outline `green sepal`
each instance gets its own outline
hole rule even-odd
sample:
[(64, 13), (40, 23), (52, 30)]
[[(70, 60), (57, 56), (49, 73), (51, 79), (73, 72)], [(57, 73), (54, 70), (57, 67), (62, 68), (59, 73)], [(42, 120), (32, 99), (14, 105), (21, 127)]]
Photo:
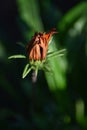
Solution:
[(13, 55), (9, 57), (8, 58), (8, 59), (12, 59), (21, 58), (26, 58), (26, 56), (24, 55), (19, 54), (17, 55)]
[(63, 49), (59, 51), (49, 52), (47, 55), (47, 59), (55, 56), (63, 56), (65, 54), (66, 50), (67, 49)]
[(35, 70), (36, 78), (38, 74), (38, 66)]
[(23, 78), (25, 78), (31, 70), (33, 68), (29, 68), (29, 64), (26, 64), (26, 65), (23, 72), (22, 77)]

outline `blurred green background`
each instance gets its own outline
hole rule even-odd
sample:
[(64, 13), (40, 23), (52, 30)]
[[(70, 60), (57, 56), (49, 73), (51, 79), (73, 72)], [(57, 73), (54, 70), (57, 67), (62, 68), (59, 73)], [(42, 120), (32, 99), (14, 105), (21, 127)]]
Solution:
[[(4, 129), (7, 130), (87, 130), (87, 0), (75, 0), (71, 1), (67, 0), (34, 0), (0, 0), (0, 130)], [(31, 80), (31, 73), (24, 79), (21, 78), (22, 72), (24, 67), (27, 62), (23, 59), (18, 60), (14, 60), (8, 61), (8, 56), (15, 54), (26, 54), (25, 49), (18, 44), (18, 42), (23, 43), (27, 45), (34, 32), (39, 31), (45, 31), (45, 32), (50, 30), (55, 27), (59, 33), (54, 36), (53, 42), (50, 48), (52, 50), (66, 48), (68, 53), (63, 57), (51, 58), (49, 62), (52, 69), (52, 73), (42, 72), (39, 73), (37, 82), (33, 87)]]

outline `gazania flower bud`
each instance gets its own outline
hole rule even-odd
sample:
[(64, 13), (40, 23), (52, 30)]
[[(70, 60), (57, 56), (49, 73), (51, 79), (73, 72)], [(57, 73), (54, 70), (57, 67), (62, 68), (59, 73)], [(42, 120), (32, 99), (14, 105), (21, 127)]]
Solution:
[[(32, 81), (34, 83), (35, 83), (37, 79), (37, 75), (39, 70), (42, 70), (50, 72), (51, 68), (50, 69), (49, 63), (48, 61), (50, 57), (58, 56), (62, 56), (64, 55), (63, 53), (67, 50), (65, 49), (57, 51), (53, 51), (49, 53), (47, 53), (48, 49), (48, 46), (51, 38), (53, 34), (58, 33), (54, 30), (56, 29), (52, 29), (49, 33), (44, 33), (38, 32), (40, 33), (35, 33), (28, 45), (27, 47), (27, 51), (29, 59), (28, 63), (25, 66), (22, 76), (22, 78), (25, 78), (29, 73), (29, 72), (33, 70)], [(9, 59), (22, 58), (28, 58), (24, 55), (18, 54), (14, 55), (11, 56), (7, 58)]]
[(35, 33), (35, 34), (29, 43), (27, 47), (27, 51), (29, 56), (29, 60), (34, 60), (34, 61), (38, 60), (42, 60), (41, 61), (45, 59), (46, 57), (47, 52), (48, 48), (48, 44), (50, 40), (52, 35), (55, 33), (57, 33), (54, 29), (52, 30), (48, 33), (44, 34), (46, 33)]

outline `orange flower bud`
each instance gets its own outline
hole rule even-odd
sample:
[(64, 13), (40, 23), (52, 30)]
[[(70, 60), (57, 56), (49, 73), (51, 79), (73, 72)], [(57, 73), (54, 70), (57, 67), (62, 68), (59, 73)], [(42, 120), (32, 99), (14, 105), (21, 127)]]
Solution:
[(43, 33), (35, 33), (35, 34), (29, 43), (27, 47), (27, 51), (29, 56), (29, 60), (36, 60), (34, 61), (39, 60), (44, 60), (46, 57), (47, 52), (48, 48), (48, 44), (50, 40), (52, 35), (55, 33), (57, 33), (54, 29), (52, 30), (48, 33), (47, 34)]

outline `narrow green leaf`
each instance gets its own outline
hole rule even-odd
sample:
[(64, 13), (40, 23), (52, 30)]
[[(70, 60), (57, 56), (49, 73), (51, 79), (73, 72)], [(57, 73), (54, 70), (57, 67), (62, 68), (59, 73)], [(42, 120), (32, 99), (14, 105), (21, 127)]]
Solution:
[(23, 78), (25, 78), (31, 70), (33, 68), (29, 68), (29, 64), (26, 64), (26, 65), (23, 72), (22, 77)]
[(24, 55), (18, 54), (20, 55), (13, 55), (9, 57), (8, 58), (8, 59), (12, 59), (21, 58), (26, 58), (26, 56)]
[(56, 56), (63, 56), (66, 51), (66, 49), (63, 49), (59, 51), (56, 51), (48, 53), (47, 58), (53, 57)]

